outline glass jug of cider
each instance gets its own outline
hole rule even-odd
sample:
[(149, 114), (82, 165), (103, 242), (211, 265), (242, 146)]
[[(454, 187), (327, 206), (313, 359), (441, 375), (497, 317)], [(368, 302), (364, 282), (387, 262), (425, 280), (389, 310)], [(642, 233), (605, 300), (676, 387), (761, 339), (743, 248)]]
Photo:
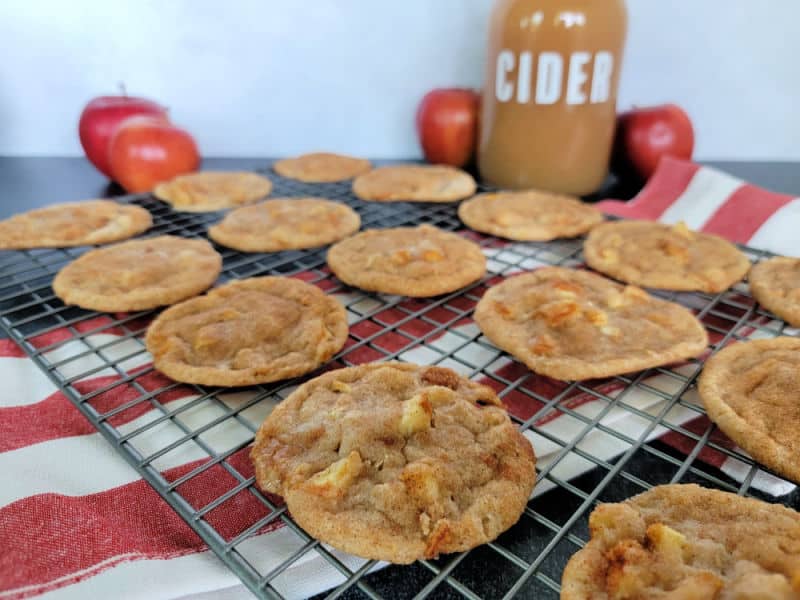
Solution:
[(616, 121), (616, 100), (627, 20), (624, 0), (497, 0), (491, 16), (486, 80), (482, 105), (477, 167), (486, 182), (502, 188), (523, 189), (533, 188), (583, 196), (597, 190), (607, 175)]

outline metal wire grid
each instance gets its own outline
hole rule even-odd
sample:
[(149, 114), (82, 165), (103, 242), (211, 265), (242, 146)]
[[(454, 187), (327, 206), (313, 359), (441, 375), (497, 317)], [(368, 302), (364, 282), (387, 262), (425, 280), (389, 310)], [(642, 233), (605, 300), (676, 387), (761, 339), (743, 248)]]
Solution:
[[(761, 468), (724, 440), (691, 397), (702, 361), (599, 381), (560, 383), (538, 377), (492, 346), (469, 321), (473, 306), (495, 278), (542, 264), (574, 266), (581, 262), (581, 241), (514, 244), (470, 233), (487, 253), (492, 274), (463, 291), (424, 301), (374, 294), (344, 287), (325, 268), (325, 249), (248, 255), (217, 247), (223, 257), (223, 280), (269, 274), (298, 276), (344, 298), (352, 330), (346, 347), (332, 362), (345, 367), (374, 360), (411, 359), (447, 366), (492, 385), (508, 405), (514, 422), (553, 446), (547, 461), (539, 463), (537, 485), (553, 488), (530, 502), (518, 524), (494, 541), (470, 552), (381, 569), (374, 561), (353, 563), (305, 534), (292, 520), (281, 503), (260, 493), (241, 458), (268, 409), (304, 379), (256, 386), (240, 393), (156, 380), (141, 339), (152, 312), (104, 315), (62, 305), (49, 287), (55, 272), (86, 249), (66, 249), (11, 252), (0, 255), (0, 324), (92, 424), (158, 492), (258, 597), (280, 597), (287, 588), (288, 569), (315, 553), (339, 573), (340, 582), (327, 597), (418, 598), (558, 597), (561, 572), (568, 558), (586, 542), (588, 513), (601, 501), (618, 501), (662, 483), (692, 482), (800, 508), (800, 494), (796, 490), (776, 499), (753, 487)], [(712, 335), (711, 351), (754, 332), (769, 336), (787, 334), (786, 325), (759, 308), (743, 285), (718, 295), (665, 293), (661, 296), (693, 307)], [(363, 229), (430, 223), (447, 230), (463, 230), (452, 205), (363, 203), (352, 196), (348, 184), (307, 185), (270, 174), (276, 186), (272, 196), (320, 195), (345, 202), (361, 213)], [(151, 210), (155, 225), (146, 235), (170, 234), (199, 238), (220, 215), (176, 213), (150, 196), (137, 196), (126, 199)], [(276, 564), (259, 565), (257, 553), (247, 550), (247, 540), (281, 522), (297, 541)], [(220, 530), (218, 516), (239, 509), (243, 497), (260, 508), (236, 531)], [(170, 455), (190, 447), (199, 460), (170, 479), (164, 465)], [(225, 489), (196, 505), (183, 491), (205, 482), (226, 480)], [(741, 461), (741, 482), (717, 468), (709, 455)], [(168, 425), (176, 433), (169, 442), (153, 448), (140, 441)], [(589, 439), (615, 444), (617, 454), (603, 459), (590, 449)], [(554, 434), (545, 424), (557, 416), (570, 421), (570, 435)], [(561, 466), (576, 460), (584, 465), (576, 476), (564, 477)], [(144, 415), (148, 418), (126, 428), (126, 415)], [(190, 388), (189, 400), (177, 405), (171, 399)], [(755, 262), (769, 255), (762, 251), (745, 249)], [(110, 405), (103, 399), (116, 389), (121, 399)], [(595, 400), (591, 413), (583, 409), (586, 398)], [(645, 395), (653, 400), (645, 407), (638, 399)], [(626, 426), (610, 415), (628, 417)]]

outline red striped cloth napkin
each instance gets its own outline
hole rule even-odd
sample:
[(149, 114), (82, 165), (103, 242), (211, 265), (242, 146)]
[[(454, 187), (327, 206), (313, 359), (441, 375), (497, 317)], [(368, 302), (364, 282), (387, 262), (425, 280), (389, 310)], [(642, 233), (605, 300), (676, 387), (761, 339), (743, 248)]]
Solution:
[(661, 161), (657, 170), (640, 193), (628, 203), (609, 199), (596, 205), (606, 213), (633, 219), (658, 220), (667, 223), (685, 222), (689, 228), (719, 235), (733, 241), (781, 254), (800, 256), (800, 242), (796, 232), (800, 229), (800, 198), (768, 191), (711, 167), (667, 157)]
[[(212, 555), (193, 532), (79, 414), (70, 403), (12, 342), (0, 339), (0, 379), (5, 383), (0, 399), (0, 561), (0, 598), (24, 598), (41, 594), (51, 598), (76, 598), (231, 600), (251, 597), (235, 577)], [(676, 221), (778, 252), (798, 255), (794, 233), (800, 225), (800, 208), (796, 199), (761, 190), (716, 170), (668, 159), (639, 196), (628, 204), (606, 201), (599, 205), (608, 212), (630, 217)], [(431, 331), (430, 319), (450, 323), (447, 330), (400, 354), (400, 359), (425, 364), (442, 357), (424, 346), (455, 353), (467, 363), (484, 364), (495, 358), (487, 372), (513, 381), (526, 371), (523, 366), (490, 350), (488, 343), (463, 343), (478, 334), (474, 323), (461, 319), (453, 323), (445, 308), (425, 314), (428, 320), (403, 324), (404, 333), (417, 337)], [(341, 583), (343, 577), (312, 551), (272, 583), (286, 597), (307, 597)], [(571, 410), (589, 417), (602, 417), (602, 424), (633, 437), (662, 438), (678, 447), (685, 442), (660, 427), (648, 432), (648, 422), (616, 408), (601, 414), (605, 404), (583, 394), (567, 400)], [(275, 527), (248, 539), (239, 550), (265, 573), (302, 547), (302, 540), (284, 527)], [(536, 426), (547, 435), (530, 434), (542, 468), (548, 468), (563, 447), (553, 440), (571, 441), (585, 425), (581, 420), (563, 414), (544, 418)], [(59, 346), (45, 355), (53, 362), (85, 352), (86, 358), (70, 364), (77, 374), (101, 366), (91, 350), (114, 340), (121, 332), (108, 329)], [(231, 536), (256, 520), (265, 510), (247, 494), (240, 494), (209, 520), (221, 532)], [(180, 493), (195, 506), (202, 506), (236, 484), (215, 467), (181, 487)], [(191, 470), (207, 456), (195, 445), (185, 444), (157, 460), (154, 466), (172, 480)], [(597, 430), (584, 438), (579, 450), (607, 461), (627, 449), (626, 444)], [(173, 424), (165, 423), (131, 441), (144, 456), (183, 435)], [(163, 386), (168, 380), (147, 369), (149, 357), (141, 354), (124, 364), (147, 391)], [(565, 480), (593, 468), (593, 463), (573, 452), (559, 459), (551, 474)], [(215, 427), (203, 440), (223, 451), (247, 439), (249, 432)], [(138, 397), (138, 390), (123, 384), (101, 395), (93, 404), (106, 411)], [(135, 430), (155, 417), (155, 411), (125, 410), (110, 421), (123, 433)], [(723, 455), (703, 451), (699, 457), (740, 479), (748, 467)], [(629, 394), (624, 400), (642, 413), (658, 414), (664, 402), (659, 395)], [(103, 369), (74, 385), (84, 393), (107, 386), (120, 375)], [(537, 408), (528, 396), (515, 389), (504, 398), (515, 414), (534, 414)], [(668, 419), (691, 429), (705, 427), (691, 410), (677, 406)], [(188, 386), (158, 397), (171, 409), (197, 398)], [(182, 415), (191, 428), (219, 415), (205, 404)], [(787, 483), (760, 472), (753, 483), (774, 494), (786, 493)], [(265, 400), (249, 410), (248, 418), (258, 423), (278, 400)], [(245, 477), (252, 473), (245, 448), (229, 460)], [(554, 382), (530, 376), (524, 385), (552, 396)], [(35, 341), (42, 347), (71, 338), (70, 332), (56, 330)], [(647, 379), (650, 386), (670, 394), (677, 382), (667, 376)], [(135, 354), (139, 347), (129, 339), (111, 347), (118, 358)], [(514, 245), (488, 250), (490, 270), (507, 275), (507, 263), (493, 265), (492, 254), (514, 250)], [(365, 345), (347, 359), (357, 363), (377, 359)], [(86, 333), (110, 322), (101, 317), (77, 326)], [(249, 392), (233, 392), (224, 399), (231, 406), (249, 399)], [(387, 336), (385, 349), (399, 351), (406, 342)], [(373, 310), (378, 300), (366, 298), (351, 310)], [(339, 559), (355, 570), (361, 560), (337, 552)], [(552, 484), (547, 479), (536, 486), (535, 495), (542, 495)], [(540, 266), (533, 260), (520, 263), (523, 270)], [(463, 370), (465, 365), (454, 361), (444, 365)], [(354, 296), (342, 295), (341, 299), (351, 306)], [(388, 308), (382, 321), (395, 319)], [(619, 391), (610, 385), (605, 392), (612, 396)], [(367, 327), (371, 323), (363, 320), (352, 328)], [(406, 300), (412, 310), (418, 300)]]

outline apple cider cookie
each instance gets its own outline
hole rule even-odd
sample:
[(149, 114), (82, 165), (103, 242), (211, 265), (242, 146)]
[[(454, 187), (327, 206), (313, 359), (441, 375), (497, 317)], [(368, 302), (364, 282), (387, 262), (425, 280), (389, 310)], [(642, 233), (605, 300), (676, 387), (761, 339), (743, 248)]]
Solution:
[(251, 172), (202, 171), (178, 176), (171, 180), (157, 185), (153, 193), (159, 199), (171, 204), (174, 209), (183, 212), (210, 212), (232, 208), (252, 203), (269, 195), (272, 188), (270, 180), (261, 175)]
[(699, 380), (698, 389), (709, 417), (730, 438), (759, 462), (796, 483), (800, 484), (800, 385), (800, 339), (791, 336), (734, 343), (726, 347), (707, 360)]
[(774, 257), (754, 265), (749, 272), (748, 279), (752, 295), (761, 305), (794, 327), (800, 327), (800, 259), (787, 257)]
[(348, 180), (368, 172), (373, 168), (369, 160), (331, 153), (319, 152), (306, 154), (297, 157), (279, 160), (273, 164), (274, 171), (284, 177), (310, 183), (324, 183)]
[(87, 252), (61, 269), (54, 279), (52, 287), (56, 295), (66, 304), (92, 310), (109, 312), (145, 310), (175, 303), (203, 292), (215, 282), (221, 271), (222, 259), (206, 240), (184, 238), (173, 236), (159, 236), (152, 238), (128, 241)]
[(0, 222), (0, 249), (22, 249), (67, 247), (104, 244), (127, 239), (145, 231), (152, 226), (152, 217), (146, 209), (130, 204), (122, 204), (107, 200), (88, 200), (79, 202), (59, 204), (33, 210), (13, 216)]
[(488, 290), (476, 306), (474, 319), (488, 339), (526, 364), (534, 372), (561, 380), (579, 380), (612, 376), (667, 364), (697, 356), (707, 348), (708, 336), (703, 326), (689, 310), (677, 304), (656, 298), (634, 286), (624, 286), (591, 272), (557, 267), (549, 267), (509, 278)]
[(730, 242), (718, 236), (689, 230), (683, 223), (671, 225), (642, 221), (616, 221), (603, 224), (592, 229), (584, 245), (585, 260), (590, 267), (621, 281), (651, 288), (681, 291), (699, 291), (713, 293), (724, 291), (742, 279), (750, 267), (749, 259)]
[(290, 249), (306, 249), (327, 245), (342, 239), (358, 230), (360, 226), (360, 216), (347, 205), (320, 198), (274, 198), (261, 203), (236, 209), (227, 214), (221, 222), (209, 228), (209, 237), (221, 245), (245, 252), (271, 252)]
[(575, 237), (587, 233), (590, 229), (604, 220), (602, 213), (592, 206), (575, 197), (538, 191), (523, 191), (519, 192), (501, 192), (480, 194), (460, 204), (458, 214), (463, 223), (473, 230), (517, 241), (549, 241), (554, 239)]
[(260, 427), (251, 454), (259, 487), (283, 497), (294, 519), (312, 536), (339, 549), (366, 558), (406, 564), (416, 560), (469, 549), (492, 540), (518, 521), (535, 484), (535, 457), (531, 444), (515, 427), (493, 391), (446, 368), (387, 362), (331, 371), (304, 384), (278, 405)]
[(457, 168), (440, 165), (396, 165), (380, 167), (356, 178), (353, 183), (353, 193), (362, 200), (371, 201), (453, 202), (471, 196), (476, 192), (476, 183), (469, 174)]
[(690, 484), (660, 485), (623, 502), (599, 505), (589, 517), (590, 541), (571, 558), (562, 576), (561, 600), (648, 600), (656, 598), (671, 599), (754, 599), (796, 600), (800, 594), (800, 514), (786, 507)]
[(343, 347), (348, 335), (348, 328), (345, 309), (335, 298), (327, 296), (317, 287), (296, 279), (284, 277), (259, 277), (236, 281), (216, 288), (203, 296), (183, 302), (164, 311), (149, 327), (145, 339), (147, 349), (152, 354), (155, 368), (176, 381), (206, 385), (242, 386), (275, 381), (305, 374), (319, 367)]
[(415, 297), (430, 297), (454, 291), (480, 279), (485, 274), (486, 260), (479, 246), (454, 233), (444, 231), (429, 225), (421, 225), (415, 228), (408, 227), (368, 230), (337, 243), (330, 248), (327, 257), (328, 265), (337, 277), (346, 284), (366, 290)]

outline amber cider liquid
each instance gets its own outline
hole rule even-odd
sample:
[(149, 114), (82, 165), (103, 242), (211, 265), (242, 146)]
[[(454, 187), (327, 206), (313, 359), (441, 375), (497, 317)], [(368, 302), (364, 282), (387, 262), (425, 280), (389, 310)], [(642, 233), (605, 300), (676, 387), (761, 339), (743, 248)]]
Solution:
[(481, 113), (478, 155), (478, 165), (481, 176), (488, 183), (507, 189), (540, 189), (578, 195), (588, 194), (599, 188), (607, 174), (615, 126), (617, 94), (627, 22), (624, 0), (497, 0), (491, 16), (486, 77)]

